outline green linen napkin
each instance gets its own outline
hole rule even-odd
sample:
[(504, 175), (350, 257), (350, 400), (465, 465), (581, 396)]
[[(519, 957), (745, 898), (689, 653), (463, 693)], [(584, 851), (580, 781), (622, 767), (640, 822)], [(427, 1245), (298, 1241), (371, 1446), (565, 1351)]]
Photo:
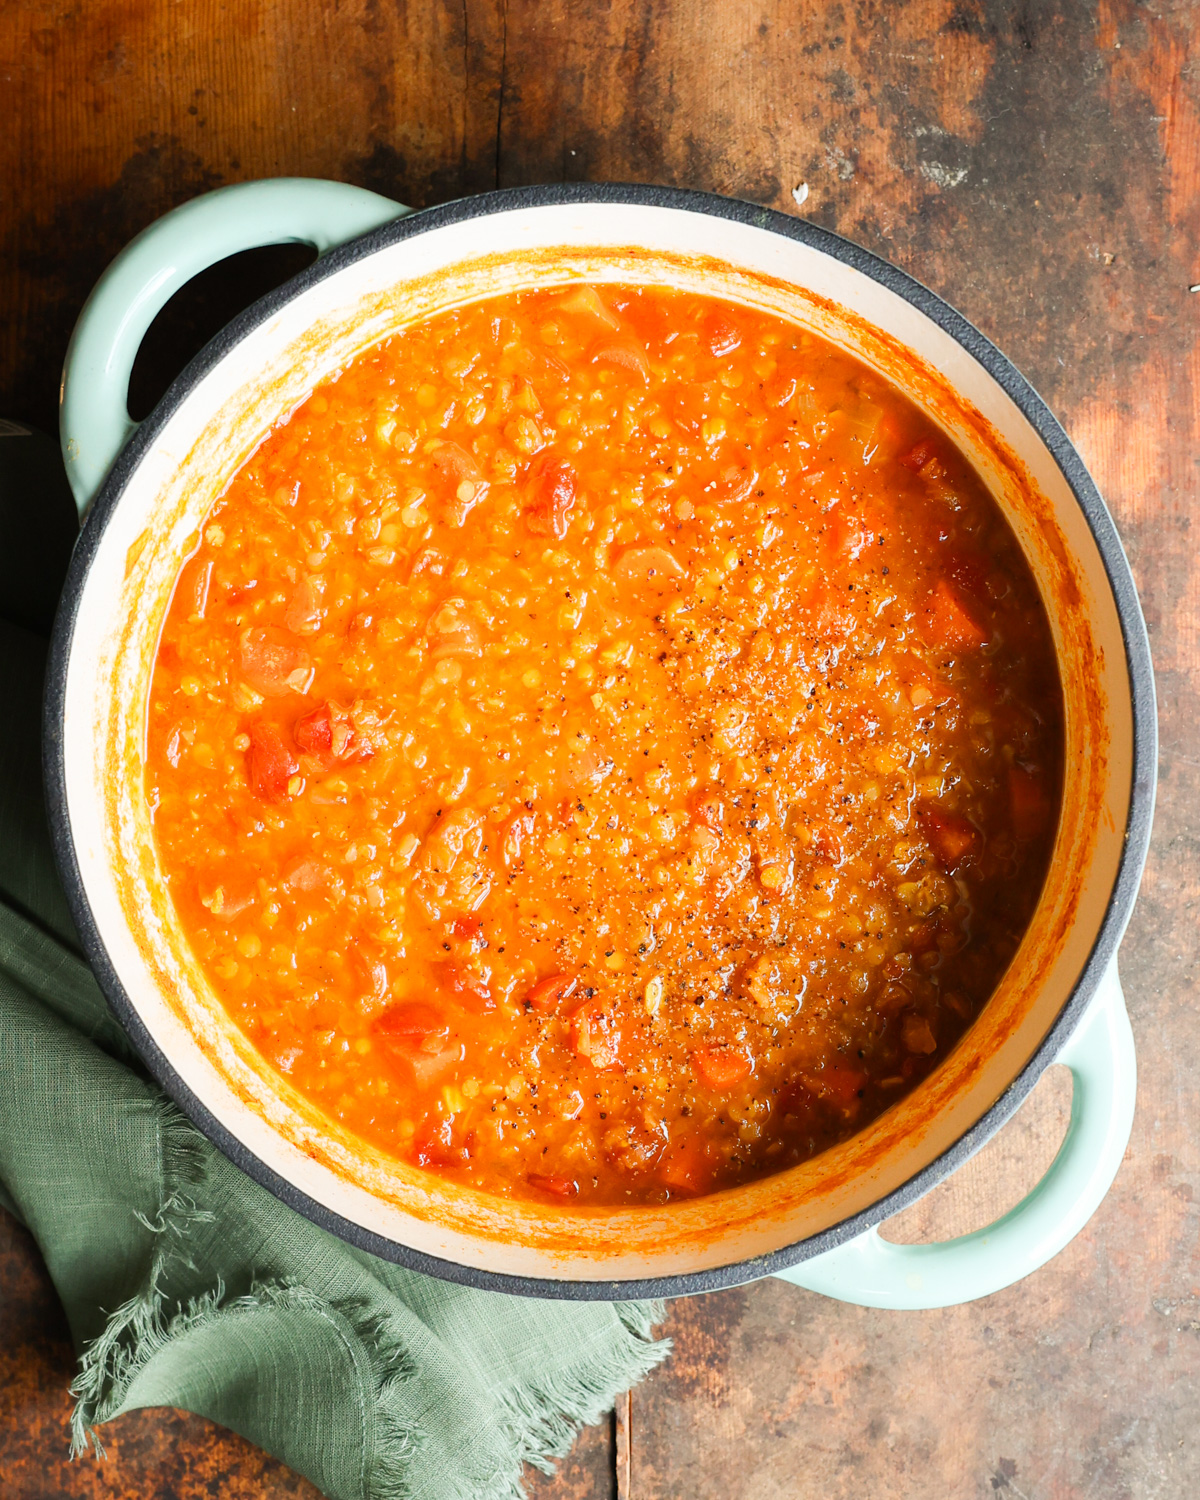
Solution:
[(0, 697), (6, 722), (0, 737), (0, 1201), (30, 1229), (44, 1256), (80, 1352), (73, 1429), (75, 1451), (85, 1451), (96, 1426), (139, 1406), (181, 1406), (235, 1430), (308, 1477), (333, 1500), (489, 1500), (521, 1495), (519, 1472), (526, 1461), (543, 1469), (669, 1351), (650, 1334), (662, 1311), (656, 1304), (569, 1304), (475, 1291), (421, 1276), (357, 1251), (290, 1210), (223, 1158), (147, 1078), (83, 960), (53, 865), (43, 813), (39, 740), (45, 643), (26, 630), (0, 622)]

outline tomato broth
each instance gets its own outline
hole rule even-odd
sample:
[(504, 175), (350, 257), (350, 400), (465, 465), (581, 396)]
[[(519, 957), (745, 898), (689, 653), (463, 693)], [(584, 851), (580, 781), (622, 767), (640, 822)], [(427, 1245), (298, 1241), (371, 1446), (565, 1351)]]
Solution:
[(769, 314), (671, 288), (602, 284), (505, 295), (434, 316), (378, 345), (320, 388), (266, 439), (213, 507), (176, 586), (150, 686), (146, 788), (160, 858), (178, 916), (212, 989), (267, 1061), (328, 1115), (384, 1151), (486, 1192), (565, 1203), (664, 1203), (778, 1172), (846, 1139), (907, 1093), (950, 1051), (993, 992), (1035, 911), (1056, 831), (1062, 766), (1062, 698), (1049, 624), (1026, 559), (983, 482), (943, 433), (885, 379), (815, 335)]

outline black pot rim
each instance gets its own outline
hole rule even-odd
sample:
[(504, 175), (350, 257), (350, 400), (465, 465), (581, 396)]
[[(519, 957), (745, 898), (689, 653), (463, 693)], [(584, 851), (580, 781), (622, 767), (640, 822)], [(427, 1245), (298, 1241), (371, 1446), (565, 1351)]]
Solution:
[[(410, 1269), (471, 1287), (524, 1296), (599, 1301), (691, 1295), (738, 1285), (788, 1269), (861, 1234), (912, 1204), (969, 1158), (1012, 1116), (1075, 1030), (1114, 956), (1134, 905), (1149, 842), (1155, 793), (1157, 734), (1153, 673), (1148, 638), (1132, 575), (1111, 516), (1075, 448), (1034, 388), (977, 328), (924, 285), (870, 251), (804, 219), (723, 196), (668, 187), (609, 183), (564, 183), (494, 191), (409, 214), (335, 249), (236, 317), (190, 362), (120, 452), (93, 504), (75, 549), (55, 624), (48, 661), (44, 713), (44, 771), (49, 819), (56, 860), (81, 941), (108, 1001), (158, 1083), (220, 1151), (276, 1197), (343, 1241)], [(487, 1271), (416, 1251), (349, 1221), (303, 1193), (247, 1149), (192, 1092), (149, 1033), (115, 971), (85, 893), (71, 833), (65, 782), (64, 723), (67, 668), (79, 604), (89, 567), (127, 484), (148, 447), (201, 378), (284, 304), (330, 275), (392, 244), (441, 227), (514, 209), (595, 203), (670, 208), (734, 221), (800, 242), (859, 271), (905, 299), (964, 347), (1016, 404), (1052, 455), (1081, 508), (1102, 557), (1121, 623), (1133, 710), (1133, 777), (1122, 859), (1101, 927), (1082, 974), (1046, 1036), (1009, 1087), (954, 1145), (894, 1191), (837, 1225), (770, 1254), (693, 1272), (635, 1280), (572, 1280), (517, 1276)]]

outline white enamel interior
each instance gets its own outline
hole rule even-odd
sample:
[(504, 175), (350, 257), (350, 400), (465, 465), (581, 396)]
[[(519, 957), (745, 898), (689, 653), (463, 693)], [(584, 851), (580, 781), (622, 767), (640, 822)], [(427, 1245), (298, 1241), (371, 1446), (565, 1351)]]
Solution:
[[(257, 1158), (317, 1203), (383, 1237), (464, 1266), (532, 1277), (609, 1280), (680, 1274), (765, 1254), (803, 1239), (873, 1204), (949, 1148), (1017, 1077), (1067, 999), (1094, 942), (1117, 872), (1132, 780), (1131, 699), (1118, 615), (1093, 536), (1060, 470), (1020, 410), (969, 353), (906, 300), (831, 256), (763, 229), (673, 207), (583, 204), (516, 209), (415, 234), (353, 263), (295, 297), (228, 353), (184, 398), (136, 466), (98, 545), (80, 597), (65, 685), (66, 802), (83, 886), (112, 964), (152, 1038), (193, 1094)], [(159, 877), (140, 793), (144, 708), (157, 637), (177, 568), (207, 508), (265, 433), (327, 375), (391, 330), (440, 306), (507, 288), (583, 277), (687, 284), (782, 312), (892, 375), (948, 429), (983, 473), (1023, 542), (1045, 596), (1061, 658), (1067, 697), (1068, 785), (1055, 865), (1035, 921), (1001, 988), (963, 1043), (920, 1089), (851, 1141), (784, 1175), (693, 1203), (587, 1214), (503, 1202), (448, 1186), (338, 1133), (259, 1060), (210, 993), (186, 947)]]

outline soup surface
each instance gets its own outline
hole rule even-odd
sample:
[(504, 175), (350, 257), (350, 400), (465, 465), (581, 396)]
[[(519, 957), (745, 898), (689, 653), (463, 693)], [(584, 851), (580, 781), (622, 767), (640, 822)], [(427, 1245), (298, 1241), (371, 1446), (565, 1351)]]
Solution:
[(988, 1001), (1036, 906), (1056, 826), (1061, 770), (1061, 696), (1048, 624), (1024, 556), (980, 480), (942, 434), (881, 377), (813, 335), (769, 315), (666, 288), (579, 285), (481, 301), (400, 332), (322, 387), (262, 444), (213, 508), (179, 581), (161, 639), (149, 707), (147, 792), (162, 862), (182, 924), (215, 992), (266, 1059), (324, 1111), (385, 1151), (492, 1193), (593, 1204), (653, 1203), (714, 1190), (792, 1166), (859, 1130), (936, 1066)]

